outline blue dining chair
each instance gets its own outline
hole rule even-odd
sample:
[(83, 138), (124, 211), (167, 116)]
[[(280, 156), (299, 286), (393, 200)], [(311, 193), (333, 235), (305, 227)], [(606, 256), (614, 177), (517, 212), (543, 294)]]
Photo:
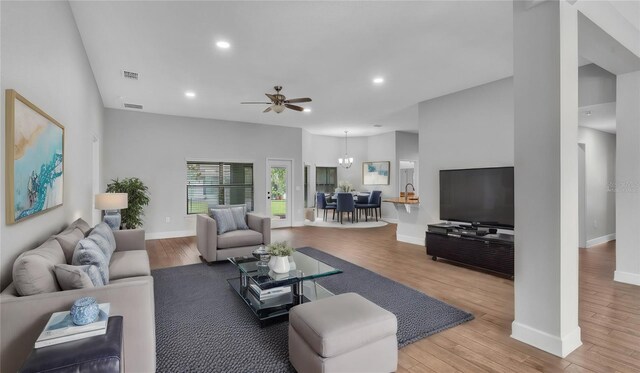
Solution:
[(339, 220), (342, 225), (343, 221), (343, 215), (346, 211), (347, 215), (347, 218), (349, 218), (349, 214), (351, 214), (351, 222), (354, 223), (355, 208), (355, 204), (353, 196), (351, 193), (339, 192), (341, 193), (337, 193), (337, 207), (336, 211), (339, 215)]
[(369, 198), (369, 194), (362, 194), (362, 193), (357, 195), (355, 203), (356, 212), (356, 219), (359, 220), (362, 213), (364, 212), (365, 217), (365, 221), (368, 221), (368, 211), (369, 209), (368, 204)]
[(378, 221), (378, 217), (381, 216), (381, 191), (373, 191), (369, 194), (367, 202), (362, 204), (358, 204), (356, 207), (360, 209), (366, 209), (365, 215), (367, 216), (366, 221), (368, 221), (368, 216), (371, 210), (373, 210), (375, 217), (376, 221)]
[(333, 210), (333, 219), (335, 219), (335, 212), (337, 205), (334, 203), (327, 203), (325, 194), (322, 192), (318, 192), (316, 195), (316, 201), (317, 215), (318, 217), (319, 210), (322, 209), (324, 213), (323, 216), (323, 221), (327, 221), (327, 211), (329, 210)]

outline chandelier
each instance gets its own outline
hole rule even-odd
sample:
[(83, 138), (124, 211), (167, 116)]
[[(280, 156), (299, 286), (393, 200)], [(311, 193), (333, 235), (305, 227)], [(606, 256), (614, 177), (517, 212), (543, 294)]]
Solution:
[(347, 136), (348, 131), (344, 131), (345, 133), (345, 153), (343, 158), (339, 158), (338, 161), (339, 165), (346, 169), (350, 168), (352, 165), (354, 160), (353, 157), (349, 157), (348, 155), (348, 151)]

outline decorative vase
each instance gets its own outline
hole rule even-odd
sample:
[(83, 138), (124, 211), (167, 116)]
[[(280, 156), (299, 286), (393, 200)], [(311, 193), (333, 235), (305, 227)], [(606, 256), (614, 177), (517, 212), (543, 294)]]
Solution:
[(272, 270), (275, 264), (276, 260), (277, 257), (275, 256), (271, 256), (269, 261), (268, 264), (268, 268)]
[(77, 325), (84, 325), (89, 324), (95, 321), (98, 317), (100, 310), (97, 302), (95, 298), (91, 297), (84, 297), (75, 301), (72, 307), (71, 306), (70, 314), (72, 322)]
[(275, 256), (275, 261), (272, 267), (271, 268), (273, 272), (281, 274), (288, 273), (290, 270), (290, 265), (288, 256)]

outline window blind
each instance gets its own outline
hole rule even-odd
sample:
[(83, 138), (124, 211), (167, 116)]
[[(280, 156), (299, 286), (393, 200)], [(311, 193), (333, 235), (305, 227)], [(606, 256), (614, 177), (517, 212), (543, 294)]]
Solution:
[(253, 164), (247, 163), (212, 162), (187, 162), (187, 214), (207, 213), (210, 206), (236, 204), (247, 204), (247, 211), (254, 211), (253, 188)]

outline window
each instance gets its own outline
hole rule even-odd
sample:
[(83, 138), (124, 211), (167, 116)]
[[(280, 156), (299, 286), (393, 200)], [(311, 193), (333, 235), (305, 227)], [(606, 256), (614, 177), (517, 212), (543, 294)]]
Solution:
[(329, 193), (333, 193), (337, 187), (337, 167), (316, 167), (316, 191), (319, 192)]
[(209, 205), (247, 204), (247, 211), (253, 211), (253, 193), (253, 164), (247, 163), (212, 162), (187, 162), (187, 214), (207, 213)]

